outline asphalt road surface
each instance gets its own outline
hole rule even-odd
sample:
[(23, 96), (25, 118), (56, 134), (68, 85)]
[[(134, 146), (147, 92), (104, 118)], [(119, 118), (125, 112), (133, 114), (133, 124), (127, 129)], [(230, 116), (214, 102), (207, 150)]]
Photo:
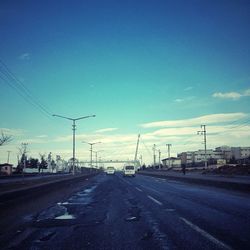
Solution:
[(63, 200), (48, 207), (37, 213), (26, 215), (23, 219), (26, 223), (15, 234), (5, 247), (7, 249), (30, 249), (34, 250), (41, 249), (55, 250), (66, 249), (172, 249), (250, 249), (250, 194), (235, 192), (214, 188), (188, 184), (174, 181), (139, 175), (135, 177), (123, 177), (119, 172), (114, 175), (100, 174), (94, 177), (81, 189)]

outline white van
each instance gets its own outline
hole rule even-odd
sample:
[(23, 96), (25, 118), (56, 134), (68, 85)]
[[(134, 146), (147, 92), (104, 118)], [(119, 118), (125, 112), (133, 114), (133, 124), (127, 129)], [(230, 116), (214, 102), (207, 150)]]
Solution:
[(111, 166), (112, 167), (107, 167), (106, 174), (108, 175), (112, 174), (110, 175), (115, 174), (115, 168)]
[(131, 176), (135, 177), (135, 167), (132, 165), (127, 165), (129, 166), (125, 166), (123, 170), (123, 174), (124, 178), (126, 176)]

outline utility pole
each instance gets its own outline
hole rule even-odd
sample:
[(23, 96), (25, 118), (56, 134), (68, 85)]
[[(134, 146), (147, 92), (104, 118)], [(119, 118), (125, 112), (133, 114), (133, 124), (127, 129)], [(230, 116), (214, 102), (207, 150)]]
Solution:
[(96, 156), (96, 168), (98, 168), (97, 163), (97, 154), (98, 152), (97, 151), (95, 152)]
[(27, 147), (28, 143), (23, 143), (21, 144), (23, 148), (23, 163), (22, 178), (22, 182), (24, 185), (24, 171), (26, 167), (26, 157)]
[(168, 148), (168, 165), (170, 169), (170, 147), (173, 145), (171, 144), (166, 144), (166, 145)]
[(142, 164), (143, 158), (142, 160), (142, 155), (140, 155), (140, 163), (142, 168)]
[(11, 151), (6, 151), (8, 152), (7, 162), (9, 165), (9, 160)]
[(100, 155), (99, 158), (99, 168), (102, 168), (101, 159)]
[(138, 150), (140, 137), (140, 133), (138, 136), (136, 148), (134, 160), (134, 165), (136, 163), (137, 159)]
[(162, 151), (158, 150), (159, 156), (159, 171), (161, 168), (161, 163), (160, 158), (161, 160), (161, 152)]
[(22, 143), (22, 145), (24, 149), (23, 153), (24, 157), (23, 162), (23, 173), (26, 167), (26, 157), (27, 147), (28, 143)]
[(92, 147), (93, 149), (93, 144), (90, 144), (91, 148), (90, 151), (91, 157), (90, 155), (91, 161), (90, 165), (91, 169), (93, 168), (92, 164), (94, 163), (92, 163), (93, 161), (92, 157), (93, 151)]
[(156, 145), (154, 143), (152, 150), (153, 148), (153, 162), (154, 166), (153, 164), (154, 168), (156, 164), (156, 157), (155, 153), (156, 149)]
[(206, 135), (206, 125), (201, 125), (201, 129), (202, 129), (201, 131), (197, 131), (198, 136), (199, 135), (203, 135), (204, 137), (204, 143), (205, 157), (205, 168), (206, 168), (208, 167), (207, 162), (207, 147), (206, 142), (207, 144)]
[(76, 126), (75, 122), (78, 120), (85, 119), (91, 117), (95, 117), (95, 115), (86, 116), (77, 118), (64, 117), (64, 116), (53, 114), (54, 117), (58, 117), (63, 118), (69, 120), (70, 120), (74, 123), (72, 123), (73, 137), (73, 159), (72, 157), (73, 163), (73, 175), (75, 175), (75, 134)]

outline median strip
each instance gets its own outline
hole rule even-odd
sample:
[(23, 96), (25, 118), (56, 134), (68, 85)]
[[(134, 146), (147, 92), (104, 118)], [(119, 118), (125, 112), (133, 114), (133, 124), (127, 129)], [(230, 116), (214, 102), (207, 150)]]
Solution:
[(33, 183), (33, 185), (26, 187), (22, 188), (12, 189), (11, 188), (7, 191), (0, 193), (0, 204), (3, 204), (10, 201), (15, 200), (16, 200), (25, 196), (28, 196), (32, 193), (29, 191), (36, 191), (36, 194), (43, 192), (47, 192), (51, 191), (52, 188), (57, 185), (61, 185), (63, 186), (68, 185), (77, 181), (80, 181), (92, 176), (97, 175), (95, 174), (84, 174), (84, 175), (62, 178), (61, 179), (57, 178), (54, 180), (47, 180), (44, 182)]
[(200, 176), (196, 175), (194, 176), (190, 174), (191, 175), (185, 175), (185, 176), (173, 174), (165, 172), (157, 171), (159, 172), (153, 171), (139, 171), (138, 174), (142, 175), (149, 176), (152, 178), (161, 178), (167, 180), (171, 180), (183, 182), (200, 185), (216, 187), (217, 188), (221, 188), (249, 193), (250, 191), (250, 179), (243, 180), (239, 178), (235, 177), (236, 178), (220, 178), (220, 176)]

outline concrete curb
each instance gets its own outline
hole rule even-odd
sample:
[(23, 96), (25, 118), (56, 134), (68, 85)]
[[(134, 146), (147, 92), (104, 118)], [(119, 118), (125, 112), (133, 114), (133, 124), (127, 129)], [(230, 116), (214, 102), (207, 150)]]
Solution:
[(189, 183), (202, 185), (215, 187), (219, 188), (223, 188), (228, 190), (239, 191), (243, 192), (250, 193), (250, 183), (231, 182), (229, 181), (219, 180), (215, 180), (203, 178), (199, 179), (200, 178), (193, 178), (189, 176), (178, 176), (164, 175), (155, 173), (151, 173), (147, 172), (148, 173), (138, 172), (138, 174), (156, 177), (166, 179), (175, 180), (184, 182)]
[(54, 180), (48, 181), (50, 182), (40, 183), (29, 187), (7, 191), (1, 194), (0, 195), (0, 204), (3, 204), (7, 202), (12, 202), (10, 201), (15, 200), (26, 197), (31, 196), (37, 195), (46, 192), (50, 192), (55, 187), (59, 188), (66, 185), (69, 185), (78, 181), (84, 180), (88, 178), (92, 177), (98, 174), (99, 173), (92, 173), (94, 174), (89, 174), (72, 177)]

